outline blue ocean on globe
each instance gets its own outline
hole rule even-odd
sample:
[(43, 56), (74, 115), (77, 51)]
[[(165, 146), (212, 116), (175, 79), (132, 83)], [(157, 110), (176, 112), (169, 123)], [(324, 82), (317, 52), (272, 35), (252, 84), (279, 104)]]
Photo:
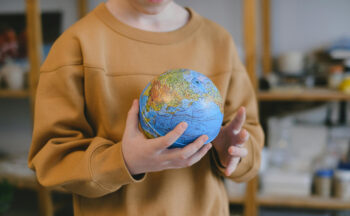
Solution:
[(194, 141), (201, 135), (207, 135), (209, 138), (206, 143), (211, 142), (219, 134), (223, 119), (223, 100), (218, 90), (212, 81), (204, 75), (193, 70), (183, 69), (170, 70), (160, 75), (151, 81), (145, 88), (140, 96), (140, 113), (139, 111), (140, 124), (145, 134), (149, 138), (154, 138), (166, 135), (170, 131), (174, 129), (180, 122), (187, 122), (188, 127), (184, 133), (170, 148), (183, 147)]

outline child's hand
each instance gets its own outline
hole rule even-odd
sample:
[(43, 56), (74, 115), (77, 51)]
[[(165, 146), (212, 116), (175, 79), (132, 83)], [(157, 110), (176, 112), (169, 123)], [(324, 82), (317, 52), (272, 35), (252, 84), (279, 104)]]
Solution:
[(242, 146), (249, 138), (249, 134), (247, 130), (241, 130), (246, 118), (245, 108), (241, 107), (238, 112), (237, 115), (233, 121), (222, 128), (219, 134), (216, 139), (212, 142), (215, 149), (219, 157), (221, 163), (225, 168), (225, 175), (229, 176), (233, 173), (237, 166), (241, 158), (246, 156), (248, 153), (247, 149)]
[(187, 127), (187, 123), (183, 122), (178, 125), (171, 131), (167, 134), (165, 136), (153, 139), (147, 139), (139, 129), (138, 124), (138, 114), (139, 110), (138, 101), (134, 100), (133, 104), (130, 110), (129, 110), (125, 129), (122, 140), (122, 150), (125, 162), (130, 173), (133, 175), (149, 172), (161, 171), (162, 170), (188, 167), (199, 161), (208, 151), (211, 147), (210, 143), (204, 145), (204, 144), (208, 138), (206, 135), (202, 135), (192, 143), (183, 148), (167, 149), (170, 146), (183, 134)]

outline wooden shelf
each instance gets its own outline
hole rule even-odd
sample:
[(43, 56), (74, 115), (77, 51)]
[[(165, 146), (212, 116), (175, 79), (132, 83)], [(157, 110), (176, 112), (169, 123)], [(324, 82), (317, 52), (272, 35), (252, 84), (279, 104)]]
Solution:
[(30, 96), (30, 94), (29, 90), (4, 90), (0, 89), (0, 98), (26, 98)]
[(243, 196), (239, 196), (235, 197), (229, 197), (229, 203), (232, 204), (243, 204), (245, 200), (245, 197)]
[(309, 197), (302, 197), (278, 196), (274, 196), (260, 195), (258, 198), (258, 202), (260, 206), (278, 206), (298, 208), (324, 209), (342, 210), (349, 209), (350, 209), (350, 200), (345, 200), (334, 198), (322, 198), (313, 196)]
[(286, 88), (287, 89), (282, 89), (267, 91), (262, 91), (258, 92), (258, 99), (261, 101), (333, 101), (350, 100), (350, 94), (346, 94), (339, 91), (322, 88), (309, 89), (297, 88), (290, 89)]

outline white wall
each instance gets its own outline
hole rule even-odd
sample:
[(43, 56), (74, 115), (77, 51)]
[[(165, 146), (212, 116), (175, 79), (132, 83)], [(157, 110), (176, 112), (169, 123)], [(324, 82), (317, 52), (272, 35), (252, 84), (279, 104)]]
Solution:
[(283, 52), (298, 50), (305, 52), (328, 43), (344, 35), (350, 36), (350, 0), (272, 0), (272, 50), (274, 55), (277, 55)]

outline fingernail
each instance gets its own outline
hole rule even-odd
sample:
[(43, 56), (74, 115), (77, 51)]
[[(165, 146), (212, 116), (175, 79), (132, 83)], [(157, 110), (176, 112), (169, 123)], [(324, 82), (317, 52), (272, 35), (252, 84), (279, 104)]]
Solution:
[(189, 126), (188, 125), (186, 122), (182, 122), (181, 124), (181, 128), (184, 129), (185, 129)]
[(235, 129), (234, 131), (233, 129), (233, 134), (236, 135), (240, 133), (240, 129)]

